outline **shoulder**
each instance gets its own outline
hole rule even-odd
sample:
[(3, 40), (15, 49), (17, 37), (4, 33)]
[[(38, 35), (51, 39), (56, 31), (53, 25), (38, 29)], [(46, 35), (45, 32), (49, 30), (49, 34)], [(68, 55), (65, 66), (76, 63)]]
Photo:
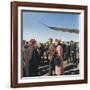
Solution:
[(63, 49), (61, 45), (58, 45), (57, 48), (57, 50), (59, 50)]
[(62, 46), (60, 45), (58, 45), (57, 48), (62, 48)]

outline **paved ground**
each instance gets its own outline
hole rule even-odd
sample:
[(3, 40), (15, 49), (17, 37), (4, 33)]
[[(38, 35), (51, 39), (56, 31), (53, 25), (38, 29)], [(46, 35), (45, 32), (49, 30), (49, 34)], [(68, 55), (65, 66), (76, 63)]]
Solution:
[[(67, 61), (64, 61), (64, 75), (74, 75), (79, 74), (79, 66), (75, 64), (71, 63), (67, 64)], [(39, 72), (37, 73), (41, 76), (48, 76), (49, 74), (49, 64), (48, 66), (49, 62), (48, 60), (42, 60), (40, 63), (39, 67), (38, 68)]]

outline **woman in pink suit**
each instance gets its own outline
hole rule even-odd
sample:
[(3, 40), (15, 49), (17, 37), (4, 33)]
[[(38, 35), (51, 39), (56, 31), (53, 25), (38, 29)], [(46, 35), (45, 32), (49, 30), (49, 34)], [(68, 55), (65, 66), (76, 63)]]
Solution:
[(58, 75), (63, 75), (63, 49), (61, 45), (61, 40), (57, 39), (55, 39), (55, 42), (57, 55), (60, 61), (60, 65), (55, 65), (55, 74)]

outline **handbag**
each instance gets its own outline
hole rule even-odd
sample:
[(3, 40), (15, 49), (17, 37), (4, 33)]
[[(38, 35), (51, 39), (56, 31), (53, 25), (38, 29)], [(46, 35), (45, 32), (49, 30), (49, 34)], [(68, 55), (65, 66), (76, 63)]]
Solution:
[(58, 66), (60, 66), (61, 62), (61, 61), (60, 57), (56, 56), (55, 58), (54, 56), (54, 64)]

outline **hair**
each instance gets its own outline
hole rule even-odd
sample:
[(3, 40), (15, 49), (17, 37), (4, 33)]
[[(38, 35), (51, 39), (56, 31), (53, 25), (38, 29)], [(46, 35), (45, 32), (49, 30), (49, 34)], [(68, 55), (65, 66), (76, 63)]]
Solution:
[(36, 43), (36, 40), (34, 39), (32, 39), (31, 38), (30, 43), (31, 46)]
[(58, 45), (61, 44), (61, 39), (55, 39), (55, 42), (58, 42)]
[(26, 43), (27, 44), (28, 44), (27, 40)]
[(53, 39), (51, 38), (47, 39), (50, 40), (52, 43), (53, 41)]
[(73, 42), (73, 40), (70, 41)]

